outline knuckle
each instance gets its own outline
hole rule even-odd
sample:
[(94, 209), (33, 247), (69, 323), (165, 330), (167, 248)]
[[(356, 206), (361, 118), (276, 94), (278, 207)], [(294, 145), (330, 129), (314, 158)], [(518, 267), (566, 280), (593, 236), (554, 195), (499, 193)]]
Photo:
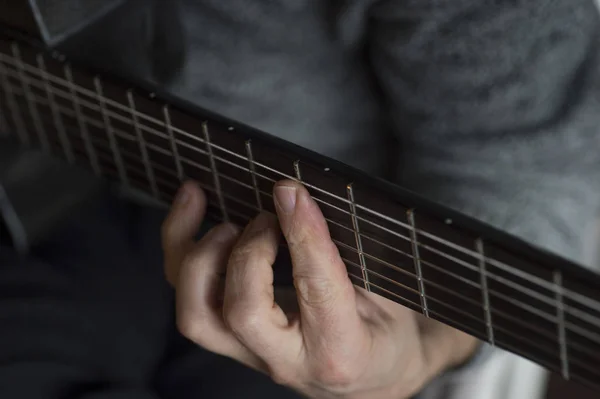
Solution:
[(203, 345), (203, 338), (205, 335), (205, 330), (203, 324), (198, 319), (191, 317), (187, 314), (177, 315), (176, 322), (177, 328), (182, 335), (192, 341), (198, 344)]
[(243, 244), (236, 246), (232, 251), (230, 255), (229, 262), (235, 264), (245, 264), (253, 253), (252, 246), (247, 243), (243, 243)]
[(229, 262), (234, 265), (250, 265), (265, 262), (274, 262), (276, 255), (276, 249), (274, 250), (270, 245), (266, 245), (257, 238), (245, 242), (233, 249), (229, 258)]
[(260, 333), (261, 327), (261, 317), (256, 311), (248, 309), (246, 306), (238, 305), (232, 305), (224, 309), (224, 320), (234, 334), (239, 337), (249, 334)]
[(287, 238), (288, 245), (299, 248), (306, 248), (312, 246), (314, 237), (314, 234), (302, 223), (293, 223), (288, 233)]
[(298, 378), (298, 374), (284, 369), (278, 368), (270, 368), (269, 373), (270, 377), (276, 384), (286, 386), (294, 386), (298, 385), (297, 382)]
[(316, 370), (315, 378), (323, 385), (338, 390), (342, 390), (355, 382), (358, 377), (357, 367), (354, 363), (343, 359), (332, 356), (327, 356), (321, 358)]
[(299, 300), (310, 306), (325, 308), (332, 306), (338, 296), (337, 292), (339, 289), (334, 282), (327, 278), (298, 275), (294, 275), (294, 282), (299, 298)]

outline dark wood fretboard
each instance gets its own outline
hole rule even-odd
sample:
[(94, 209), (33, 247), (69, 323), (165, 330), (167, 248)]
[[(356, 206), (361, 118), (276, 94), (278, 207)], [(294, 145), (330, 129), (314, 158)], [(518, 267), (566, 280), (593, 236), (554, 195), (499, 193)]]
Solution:
[(207, 192), (212, 214), (222, 219), (244, 224), (260, 210), (273, 211), (272, 189), (274, 182), (286, 178), (297, 179), (306, 185), (325, 215), (333, 238), (355, 284), (425, 315), (455, 327), (492, 344), (528, 358), (566, 378), (600, 388), (600, 277), (579, 266), (532, 247), (514, 238), (382, 181), (371, 178), (343, 165), (208, 112), (170, 96), (142, 90), (113, 77), (102, 76), (68, 63), (59, 54), (46, 54), (32, 44), (7, 34), (0, 36), (0, 129), (27, 146), (37, 148), (92, 170), (97, 176), (145, 191), (162, 202), (169, 203), (182, 180), (190, 178), (198, 181)]

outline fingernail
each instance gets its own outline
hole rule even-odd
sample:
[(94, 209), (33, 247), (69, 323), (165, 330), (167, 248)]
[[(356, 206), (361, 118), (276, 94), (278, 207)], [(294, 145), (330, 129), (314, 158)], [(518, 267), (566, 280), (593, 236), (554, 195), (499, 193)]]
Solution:
[(182, 186), (179, 190), (176, 197), (174, 202), (175, 206), (180, 207), (185, 205), (189, 202), (191, 195), (187, 189), (186, 186)]
[(276, 202), (284, 213), (289, 214), (293, 213), (295, 208), (296, 203), (297, 191), (296, 187), (282, 185), (274, 187), (274, 193)]
[(239, 234), (239, 228), (233, 224), (227, 223), (228, 224), (223, 224), (216, 227), (213, 232), (213, 240), (220, 243), (224, 243), (228, 242), (234, 238)]

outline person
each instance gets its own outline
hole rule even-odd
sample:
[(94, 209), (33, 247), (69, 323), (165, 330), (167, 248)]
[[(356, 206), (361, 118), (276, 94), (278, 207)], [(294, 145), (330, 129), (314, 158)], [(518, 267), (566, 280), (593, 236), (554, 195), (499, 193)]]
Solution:
[[(136, 48), (131, 54), (120, 52), (119, 68), (132, 74), (141, 65), (148, 80), (164, 79), (168, 89), (203, 106), (318, 151), (373, 174), (385, 176), (417, 192), (584, 264), (586, 227), (600, 205), (599, 160), (594, 151), (598, 138), (599, 39), (600, 18), (592, 0), (497, 2), (440, 1), (252, 2), (190, 1), (170, 5), (181, 25), (188, 51), (178, 64), (164, 58), (169, 27), (155, 9), (137, 36), (124, 41), (119, 29), (94, 36), (111, 44), (107, 48)], [(10, 365), (0, 377), (9, 397), (22, 397), (153, 397), (186, 398), (206, 389), (218, 396), (256, 396), (301, 394), (318, 398), (408, 398), (419, 394), (441, 376), (468, 371), (482, 349), (473, 338), (351, 286), (318, 209), (301, 185), (285, 180), (275, 187), (278, 220), (262, 213), (241, 231), (230, 224), (217, 226), (198, 241), (194, 239), (204, 216), (204, 194), (192, 183), (185, 184), (162, 228), (166, 276), (175, 289), (177, 328), (189, 340), (164, 348), (169, 307), (156, 299), (170, 292), (158, 283), (142, 283), (138, 265), (152, 261), (119, 218), (130, 219), (129, 213), (109, 211), (103, 222), (91, 216), (87, 228), (84, 217), (62, 232), (72, 240), (50, 239), (33, 252), (40, 258), (59, 266), (60, 273), (45, 264), (32, 267), (3, 267), (2, 289), (7, 319), (2, 355)], [(271, 266), (281, 230), (291, 249), (298, 309), (287, 314), (274, 300)], [(210, 384), (217, 372), (236, 377), (231, 364), (213, 369), (187, 345), (188, 341), (264, 373), (293, 392), (266, 382), (257, 373), (242, 379), (245, 384)], [(83, 47), (69, 44), (84, 57), (102, 57), (95, 46)], [(6, 254), (3, 263), (18, 265), (21, 260)], [(149, 56), (147, 64), (127, 58), (141, 55)], [(38, 300), (43, 297), (58, 298), (48, 305)], [(26, 300), (21, 309), (13, 299)], [(131, 29), (132, 19), (120, 18)], [(262, 382), (255, 392), (251, 381)]]

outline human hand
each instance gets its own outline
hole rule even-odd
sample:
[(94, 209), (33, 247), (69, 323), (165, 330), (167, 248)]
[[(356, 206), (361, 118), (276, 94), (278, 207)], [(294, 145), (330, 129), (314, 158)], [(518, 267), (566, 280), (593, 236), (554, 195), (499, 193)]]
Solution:
[[(310, 397), (319, 398), (408, 398), (423, 388), (426, 383), (444, 370), (461, 364), (473, 353), (477, 345), (476, 339), (353, 285), (347, 275), (347, 271), (330, 236), (326, 222), (317, 205), (302, 185), (290, 180), (275, 184), (274, 197), (278, 218), (263, 212), (250, 222), (243, 231), (230, 224), (222, 224), (214, 228), (196, 243), (194, 237), (204, 216), (206, 199), (201, 190), (193, 183), (184, 184), (162, 229), (166, 278), (176, 287), (177, 305), (177, 324), (183, 335), (208, 350), (231, 358), (271, 376), (275, 382), (288, 386)], [(292, 259), (294, 283), (297, 296), (297, 313), (286, 314), (275, 300), (272, 265), (278, 249), (280, 230), (287, 241)]]

